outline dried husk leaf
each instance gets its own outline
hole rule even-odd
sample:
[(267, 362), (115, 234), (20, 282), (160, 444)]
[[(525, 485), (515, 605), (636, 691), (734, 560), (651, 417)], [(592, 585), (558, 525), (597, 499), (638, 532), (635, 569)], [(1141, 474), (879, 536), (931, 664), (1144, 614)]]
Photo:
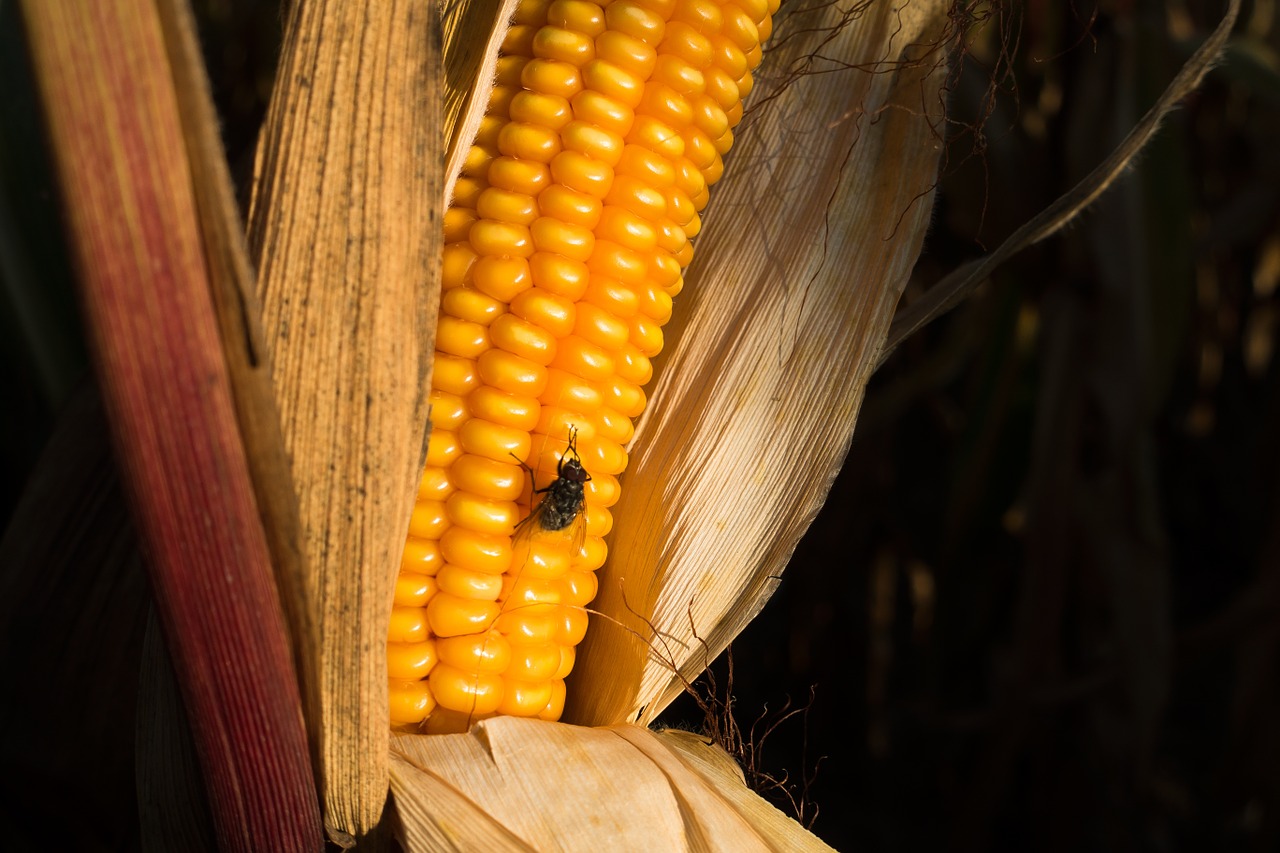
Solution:
[(192, 166), (192, 185), (209, 269), (214, 302), (239, 425), (286, 618), (303, 694), (316, 691), (314, 674), (304, 664), (300, 639), (312, 635), (312, 617), (304, 598), (306, 574), (297, 501), (284, 444), (261, 323), (262, 309), (258, 301), (243, 228), (219, 132), (219, 126), (191, 11), (185, 0), (157, 0), (156, 4), (172, 66), (184, 138)]
[(453, 189), (472, 141), (479, 130), (493, 87), (499, 49), (519, 0), (455, 0), (441, 6), (443, 76), (441, 90), (441, 119), (445, 132), (447, 156), (443, 199), (451, 198)]
[(729, 754), (698, 734), (668, 728), (655, 733), (658, 739), (736, 808), (739, 814), (762, 836), (773, 839), (785, 838), (790, 843), (784, 849), (798, 853), (806, 851), (823, 851), (831, 849), (818, 838), (808, 833), (802, 835), (795, 831), (796, 822), (747, 788), (741, 768)]
[(770, 823), (753, 814), (755, 809), (773, 809), (744, 787), (741, 777), (709, 776), (688, 762), (660, 736), (631, 725), (592, 729), (518, 718), (494, 718), (480, 722), (464, 735), (399, 735), (392, 740), (392, 786), (402, 823), (401, 841), (407, 851), (598, 851), (604, 843), (611, 850), (716, 851), (829, 850), (799, 825), (773, 810), (777, 820)]
[(34, 0), (22, 6), (66, 211), (68, 236), (80, 279), (84, 314), (117, 459), (194, 730), (221, 848), (317, 849), (320, 845), (319, 820), (288, 639), (238, 428), (213, 305), (171, 65), (159, 16), (149, 0), (87, 5), (69, 0)]
[(422, 0), (367, 3), (318, 0), (294, 5), (288, 22), (275, 88), (259, 146), (249, 231), (276, 394), (299, 503), (307, 570), (304, 600), (314, 619), (311, 636), (304, 638), (305, 667), (316, 674), (316, 690), (307, 694), (307, 716), (319, 766), (326, 825), (337, 840), (363, 836), (377, 823), (387, 794), (388, 724), (385, 648), (393, 588), (423, 460), (438, 273), (442, 187), (439, 124), (439, 29), (436, 4)]
[(850, 21), (842, 7), (823, 5), (782, 13), (723, 181), (713, 191), (694, 263), (667, 334), (671, 340), (630, 453), (609, 561), (600, 573), (600, 593), (593, 607), (610, 618), (594, 617), (569, 686), (567, 721), (589, 725), (652, 720), (729, 642), (766, 602), (799, 538), (817, 512), (846, 453), (860, 402), (896, 302), (920, 249), (929, 218), (939, 158), (948, 2), (933, 0), (901, 6), (865, 3)]

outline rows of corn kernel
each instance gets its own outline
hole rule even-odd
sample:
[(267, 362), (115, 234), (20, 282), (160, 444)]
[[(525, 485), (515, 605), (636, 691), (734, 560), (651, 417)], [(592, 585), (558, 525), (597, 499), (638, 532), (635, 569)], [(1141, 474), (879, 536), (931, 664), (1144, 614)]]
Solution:
[[(582, 638), (608, 531), (634, 419), (644, 409), (644, 386), (692, 250), (710, 185), (719, 178), (778, 0), (616, 0), (602, 5), (586, 0), (524, 0), (503, 45), (496, 87), (445, 218), (442, 297), (431, 400), (433, 431), (395, 598), (388, 650), (393, 722), (402, 725), (428, 720), (428, 731), (451, 731), (492, 713), (559, 718), (576, 645)], [(575, 428), (587, 482), (584, 542), (575, 553), (573, 537), (530, 539), (513, 557), (512, 528), (528, 513), (531, 490), (518, 460), (528, 460), (542, 488), (553, 478)]]

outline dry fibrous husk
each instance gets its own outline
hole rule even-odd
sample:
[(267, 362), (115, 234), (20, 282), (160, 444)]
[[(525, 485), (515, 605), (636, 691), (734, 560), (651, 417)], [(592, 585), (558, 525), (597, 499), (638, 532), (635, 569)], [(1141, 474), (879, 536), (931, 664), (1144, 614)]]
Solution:
[[(748, 789), (730, 758), (712, 746), (694, 744), (686, 733), (656, 733), (635, 725), (589, 728), (517, 718), (496, 718), (480, 722), (466, 734), (425, 736), (403, 735), (392, 739), (392, 786), (402, 826), (402, 840), (407, 851), (597, 851), (603, 846), (617, 851), (821, 851), (831, 849)], [(698, 747), (710, 753), (690, 759)]]
[(292, 6), (274, 92), (259, 147), (249, 228), (267, 347), (298, 499), (307, 570), (300, 595), (311, 615), (311, 634), (299, 643), (315, 687), (304, 696), (330, 835), (345, 842), (368, 832), (380, 818), (387, 789), (388, 716), (385, 647), (393, 588), (423, 459), (441, 234), (442, 167), (439, 110), (439, 29), (436, 4), (409, 0), (365, 4), (319, 0)]

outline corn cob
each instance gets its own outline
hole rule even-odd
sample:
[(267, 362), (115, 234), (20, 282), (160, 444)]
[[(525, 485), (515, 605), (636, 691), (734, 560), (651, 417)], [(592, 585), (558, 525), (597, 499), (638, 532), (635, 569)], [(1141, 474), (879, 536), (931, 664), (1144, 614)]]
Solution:
[[(609, 532), (634, 418), (639, 415), (673, 297), (680, 292), (710, 185), (719, 179), (778, 0), (615, 0), (602, 6), (587, 0), (527, 0), (519, 6), (505, 40), (488, 111), (465, 163), (444, 222), (443, 288), (431, 398), (433, 430), (395, 597), (387, 651), (393, 724), (427, 723), (428, 731), (460, 731), (472, 720), (497, 713), (558, 719), (564, 704), (564, 678), (571, 669), (606, 552), (602, 537)], [(512, 533), (535, 495), (579, 459), (585, 471), (585, 514), (565, 533), (523, 523), (513, 545)]]

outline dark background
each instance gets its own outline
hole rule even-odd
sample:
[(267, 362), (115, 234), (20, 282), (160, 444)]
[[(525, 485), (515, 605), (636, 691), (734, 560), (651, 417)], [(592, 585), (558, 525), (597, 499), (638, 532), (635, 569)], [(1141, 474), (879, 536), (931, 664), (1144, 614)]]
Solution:
[[(819, 836), (842, 850), (1280, 850), (1280, 376), (1275, 345), (1280, 313), (1280, 41), (1275, 2), (1247, 4), (1227, 57), (1118, 186), (1069, 230), (1016, 258), (958, 310), (906, 343), (871, 382), (847, 463), (822, 514), (798, 549), (775, 599), (734, 645), (734, 717), (747, 732), (757, 718), (755, 768), (787, 779)], [(952, 125), (934, 222), (907, 301), (962, 262), (993, 247), (1100, 161), (1161, 91), (1222, 13), (1218, 2), (1009, 3), (976, 28), (951, 94)], [(0, 244), (7, 254), (0, 326), (0, 518), (8, 516), (68, 394), (84, 379), (84, 353), (33, 101), (16, 81), (0, 100)], [(240, 0), (196, 0), (232, 168), (243, 185), (270, 86), (280, 29), (278, 5)], [(3, 80), (24, 78), (20, 32), (11, 3), (0, 5)], [(702, 711), (686, 698), (664, 719), (696, 726)], [(809, 708), (761, 737), (788, 701)], [(729, 681), (723, 660), (712, 670), (722, 699)]]

